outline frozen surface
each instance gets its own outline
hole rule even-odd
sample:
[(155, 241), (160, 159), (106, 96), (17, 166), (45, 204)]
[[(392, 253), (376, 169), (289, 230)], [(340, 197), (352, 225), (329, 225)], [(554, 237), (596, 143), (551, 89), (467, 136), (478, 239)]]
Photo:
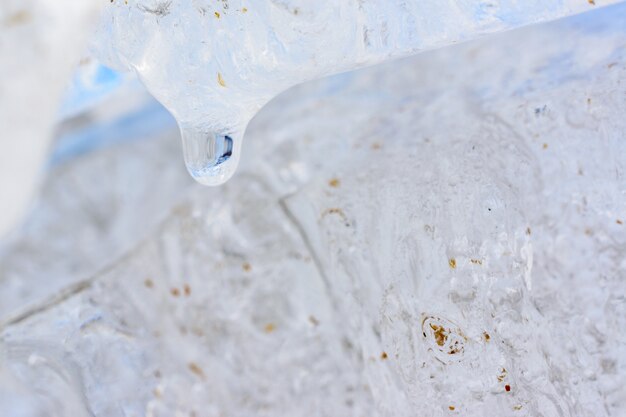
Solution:
[(3, 0), (0, 5), (0, 128), (2, 132), (0, 139), (0, 199), (2, 206), (2, 215), (0, 219), (0, 236), (4, 235), (20, 220), (30, 203), (35, 186), (39, 183), (39, 173), (45, 159), (62, 92), (80, 58), (92, 28), (97, 19), (101, 3), (96, 1), (49, 0)]
[[(251, 122), (240, 174), (221, 188), (208, 189), (186, 181), (184, 172), (166, 166), (174, 151), (170, 134), (96, 151), (51, 169), (49, 181), (63, 191), (45, 193), (18, 241), (8, 243), (0, 260), (0, 409), (12, 416), (370, 416), (516, 416), (621, 417), (626, 414), (626, 262), (626, 117), (626, 6), (622, 4), (584, 15), (421, 54), (413, 58), (301, 85), (277, 97)], [(113, 179), (97, 175), (115, 168)]]
[(97, 47), (102, 58), (116, 67), (134, 70), (152, 94), (172, 112), (180, 126), (187, 169), (198, 182), (210, 185), (221, 184), (233, 174), (240, 156), (241, 141), (249, 121), (262, 106), (279, 93), (301, 82), (403, 56), (527, 24), (550, 20), (615, 2), (615, 0), (491, 0), (469, 1), (447, 0), (204, 0), (182, 1), (160, 0), (111, 1), (104, 14)]

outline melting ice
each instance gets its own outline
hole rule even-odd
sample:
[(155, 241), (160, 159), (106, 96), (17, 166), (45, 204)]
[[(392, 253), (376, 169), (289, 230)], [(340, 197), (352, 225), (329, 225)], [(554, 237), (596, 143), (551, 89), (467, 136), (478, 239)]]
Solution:
[(233, 175), (240, 156), (242, 140), (248, 123), (261, 107), (280, 92), (303, 81), (371, 64), (522, 25), (551, 19), (596, 7), (594, 2), (582, 0), (472, 1), (442, 0), (207, 0), (176, 1), (167, 0), (112, 0), (102, 21), (98, 43), (99, 53), (108, 64), (118, 68), (134, 70), (149, 90), (177, 119), (182, 135), (185, 161), (189, 172), (196, 180), (207, 185), (221, 184)]

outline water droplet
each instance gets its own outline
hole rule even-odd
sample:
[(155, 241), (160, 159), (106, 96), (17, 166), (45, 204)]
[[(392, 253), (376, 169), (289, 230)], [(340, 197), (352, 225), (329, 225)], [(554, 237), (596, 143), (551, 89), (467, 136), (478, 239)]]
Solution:
[(213, 186), (221, 185), (233, 175), (238, 165), (242, 134), (236, 133), (219, 133), (211, 130), (194, 127), (181, 126), (181, 132), (185, 162), (188, 171), (195, 180), (204, 185)]

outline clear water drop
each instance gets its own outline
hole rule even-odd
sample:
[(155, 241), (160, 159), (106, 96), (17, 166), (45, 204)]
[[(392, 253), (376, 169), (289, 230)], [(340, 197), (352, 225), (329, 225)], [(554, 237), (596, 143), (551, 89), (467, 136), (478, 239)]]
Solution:
[(193, 126), (181, 126), (181, 133), (185, 163), (188, 171), (195, 180), (204, 185), (213, 186), (221, 185), (233, 175), (238, 165), (243, 131), (239, 132), (220, 133), (209, 129)]

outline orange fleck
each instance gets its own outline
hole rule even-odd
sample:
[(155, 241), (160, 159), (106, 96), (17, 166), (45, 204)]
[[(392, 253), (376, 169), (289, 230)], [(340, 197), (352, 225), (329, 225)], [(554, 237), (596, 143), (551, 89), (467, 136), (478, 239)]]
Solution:
[(264, 331), (267, 333), (272, 333), (276, 328), (275, 324), (271, 323), (269, 323), (264, 326)]
[(188, 365), (189, 370), (193, 373), (202, 378), (205, 376), (203, 371), (196, 363), (192, 362), (191, 361)]
[(214, 14), (217, 19), (221, 18), (220, 17), (220, 13), (216, 11)]
[(371, 145), (371, 149), (376, 150), (380, 149), (381, 148), (381, 144), (377, 142), (375, 142)]
[(456, 265), (456, 260), (454, 258), (450, 258), (448, 262), (450, 267), (450, 268), (455, 269), (457, 264)]
[(184, 293), (185, 296), (189, 296), (191, 292), (190, 286), (187, 284), (185, 284), (183, 289)]
[(335, 188), (339, 187), (340, 184), (340, 180), (336, 178), (333, 178), (328, 182), (329, 186)]
[(454, 411), (455, 410), (455, 406), (451, 405), (448, 407), (450, 411)]
[(219, 85), (223, 87), (226, 87), (226, 84), (221, 74), (221, 73), (218, 72), (217, 75), (217, 80)]
[(490, 340), (490, 336), (489, 333), (485, 332), (483, 334), (485, 340), (488, 341)]
[(592, 5), (595, 5), (595, 0), (588, 0), (588, 3)]
[(387, 353), (383, 351), (381, 354), (380, 358), (382, 359), (380, 360), (386, 360), (388, 358), (388, 354)]
[(505, 388), (506, 392), (510, 392), (511, 390), (511, 389), (510, 385), (506, 384), (508, 385), (505, 385)]
[(172, 288), (170, 291), (170, 293), (173, 295), (171, 296), (178, 297), (180, 294), (180, 292), (178, 288)]
[(447, 340), (448, 333), (443, 326), (432, 324), (429, 325), (434, 332), (435, 339), (436, 343), (440, 346), (444, 345), (446, 340)]

